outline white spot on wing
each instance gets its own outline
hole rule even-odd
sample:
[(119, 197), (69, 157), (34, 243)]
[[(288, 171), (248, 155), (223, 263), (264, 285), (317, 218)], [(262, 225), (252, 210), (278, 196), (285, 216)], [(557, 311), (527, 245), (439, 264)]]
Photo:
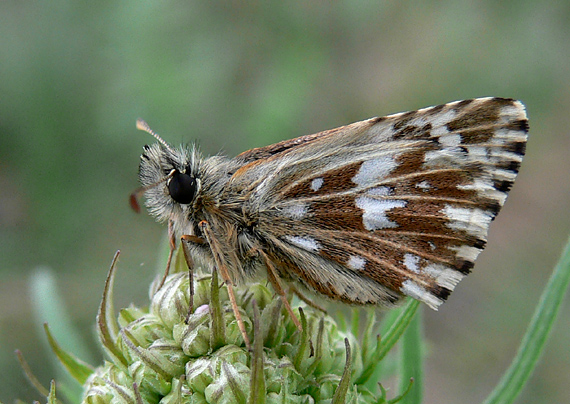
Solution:
[(423, 191), (427, 191), (431, 189), (431, 184), (430, 186), (429, 182), (424, 180), (420, 182), (415, 185), (416, 187), (422, 189)]
[(366, 262), (366, 260), (360, 256), (352, 255), (351, 255), (349, 259), (347, 264), (348, 268), (355, 270), (360, 270), (364, 269)]
[(388, 219), (386, 212), (392, 209), (406, 206), (406, 201), (396, 200), (382, 200), (373, 198), (366, 196), (361, 196), (356, 199), (356, 203), (357, 207), (363, 210), (363, 221), (364, 227), (368, 230), (373, 230), (398, 227), (398, 224)]
[(439, 137), (439, 143), (446, 147), (450, 147), (451, 148), (459, 146), (461, 143), (461, 136), (458, 134), (450, 134), (448, 135), (444, 135)]
[(499, 122), (502, 123), (507, 123), (513, 120), (518, 119), (524, 119), (525, 117), (524, 110), (521, 104), (517, 101), (513, 105), (509, 105), (502, 107), (500, 111)]
[(436, 137), (448, 134), (449, 132), (446, 126), (436, 126), (432, 128), (430, 132), (433, 137)]
[(373, 185), (391, 173), (397, 166), (397, 164), (394, 160), (393, 156), (382, 156), (363, 162), (357, 174), (352, 179), (353, 182), (361, 186), (369, 186)]
[(455, 230), (461, 230), (478, 237), (483, 238), (486, 236), (488, 228), (493, 216), (489, 213), (477, 208), (460, 208), (447, 205), (443, 210), (443, 211), (449, 219), (447, 226)]
[(424, 155), (424, 163), (427, 168), (433, 165), (440, 164), (443, 162), (452, 161), (459, 161), (464, 158), (460, 148), (444, 148), (437, 150), (427, 151)]
[(412, 272), (419, 273), (419, 269), (418, 266), (420, 258), (419, 256), (413, 254), (407, 253), (404, 256), (403, 265)]
[[(447, 133), (446, 125), (455, 118), (457, 114), (454, 109), (451, 108), (444, 112), (440, 112), (430, 117), (427, 117), (426, 120), (431, 123), (434, 129), (439, 129), (440, 127), (444, 128)], [(432, 131), (433, 134), (433, 128)]]
[(315, 240), (309, 237), (291, 236), (287, 236), (286, 238), (293, 244), (305, 250), (312, 252), (318, 251), (321, 247), (319, 243)]
[(455, 286), (464, 276), (463, 274), (456, 270), (445, 266), (440, 264), (432, 264), (424, 268), (424, 273), (434, 278), (437, 284), (448, 289), (452, 290)]
[(299, 203), (293, 205), (287, 206), (282, 209), (282, 212), (287, 216), (293, 219), (299, 220), (305, 217), (307, 213), (308, 209), (308, 208), (307, 204), (303, 203)]
[(468, 148), (468, 152), (469, 156), (475, 160), (476, 159), (487, 161), (488, 159), (488, 150), (486, 147), (482, 146), (469, 146)]
[(453, 246), (447, 247), (451, 250), (455, 252), (457, 257), (473, 262), (476, 261), (475, 260), (482, 250), (476, 247), (465, 245), (459, 246)]
[(372, 196), (389, 196), (392, 192), (390, 188), (389, 187), (381, 186), (382, 187), (377, 187), (367, 190), (366, 194)]
[(437, 310), (438, 306), (443, 302), (438, 298), (416, 283), (412, 280), (408, 279), (402, 283), (401, 292), (406, 295), (421, 301), (425, 303), (433, 309)]
[(439, 150), (435, 150), (437, 151), (429, 151), (424, 154), (424, 161), (426, 164), (435, 163), (435, 160), (441, 158), (441, 151)]
[(467, 184), (461, 184), (457, 186), (458, 189), (463, 190), (474, 190), (479, 194), (487, 198), (495, 199), (501, 206), (503, 205), (507, 195), (505, 192), (499, 191), (495, 188), (490, 180), (486, 179), (474, 179), (473, 183)]
[(313, 191), (317, 191), (320, 189), (323, 184), (324, 180), (322, 177), (318, 177), (318, 178), (313, 179), (311, 183), (311, 188)]

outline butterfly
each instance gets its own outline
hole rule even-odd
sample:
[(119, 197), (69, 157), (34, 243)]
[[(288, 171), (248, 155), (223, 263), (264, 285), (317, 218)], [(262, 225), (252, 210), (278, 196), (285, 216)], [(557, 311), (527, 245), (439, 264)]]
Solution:
[(205, 159), (194, 145), (173, 148), (141, 121), (136, 125), (156, 137), (158, 143), (145, 147), (141, 158), (139, 175), (142, 186), (131, 198), (136, 208), (136, 196), (144, 194), (149, 212), (160, 221), (169, 223), (173, 250), (176, 240), (181, 239), (189, 263), (196, 259), (216, 268), (227, 285), (232, 306), (247, 346), (249, 342), (231, 287), (264, 272), (290, 312), (283, 285), (297, 285), (334, 300), (357, 305), (396, 305), (404, 296), (410, 296), (436, 309), (445, 301), (458, 282), (471, 271), (475, 260), (485, 246), (489, 226), (503, 205), (517, 175), (525, 150), (529, 126), (523, 104), (511, 98), (480, 98), (453, 102), (409, 112), (368, 119), (341, 127), (246, 151), (233, 158), (217, 155)]

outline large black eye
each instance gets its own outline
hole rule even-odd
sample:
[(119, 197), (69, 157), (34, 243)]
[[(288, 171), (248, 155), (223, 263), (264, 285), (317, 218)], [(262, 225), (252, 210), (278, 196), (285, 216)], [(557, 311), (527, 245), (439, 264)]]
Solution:
[(174, 173), (168, 184), (169, 193), (173, 200), (179, 203), (184, 204), (190, 204), (193, 200), (195, 196), (197, 186), (195, 178), (194, 178), (187, 174), (181, 173), (176, 169)]

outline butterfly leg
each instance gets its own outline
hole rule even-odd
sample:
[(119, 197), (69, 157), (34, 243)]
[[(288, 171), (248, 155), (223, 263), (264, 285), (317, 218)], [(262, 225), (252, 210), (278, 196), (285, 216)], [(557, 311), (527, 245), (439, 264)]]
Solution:
[[(182, 248), (185, 260), (188, 267), (189, 289), (189, 304), (187, 316), (184, 322), (188, 323), (189, 317), (193, 311), (193, 307), (194, 301), (193, 302), (194, 292), (194, 278), (193, 273), (194, 263), (190, 253), (188, 249), (188, 242), (197, 242), (191, 238), (192, 236), (183, 235), (181, 238)], [(202, 239), (199, 239), (203, 242), (206, 242)]]
[(169, 219), (168, 229), (168, 233), (170, 249), (169, 254), (167, 259), (167, 263), (165, 271), (163, 276), (156, 290), (160, 290), (169, 274), (171, 263), (176, 246), (176, 241), (174, 231), (173, 221)]
[(263, 258), (267, 267), (268, 279), (277, 293), (278, 293), (282, 300), (293, 322), (299, 331), (301, 332), (303, 331), (302, 326), (297, 317), (294, 313), (281, 283), (277, 272), (273, 264), (267, 255), (262, 251), (260, 251), (260, 254)]
[(222, 252), (218, 243), (207, 221), (200, 221), (199, 226), (203, 234), (211, 249), (215, 264), (218, 270), (227, 287), (228, 294), (234, 315), (243, 338), (247, 349), (251, 351), (251, 346), (249, 338), (246, 332), (245, 325), (241, 316), (236, 300), (233, 288), (233, 283), (230, 277), (228, 270), (224, 264), (222, 258)]

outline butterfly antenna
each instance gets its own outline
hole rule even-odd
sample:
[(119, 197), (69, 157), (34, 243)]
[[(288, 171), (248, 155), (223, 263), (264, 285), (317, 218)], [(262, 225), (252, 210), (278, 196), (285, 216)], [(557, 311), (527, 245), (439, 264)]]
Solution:
[(172, 153), (175, 154), (175, 152), (169, 144), (165, 141), (155, 132), (154, 132), (146, 122), (140, 118), (138, 118), (136, 122), (136, 128), (145, 132), (151, 135), (161, 144), (168, 150)]

